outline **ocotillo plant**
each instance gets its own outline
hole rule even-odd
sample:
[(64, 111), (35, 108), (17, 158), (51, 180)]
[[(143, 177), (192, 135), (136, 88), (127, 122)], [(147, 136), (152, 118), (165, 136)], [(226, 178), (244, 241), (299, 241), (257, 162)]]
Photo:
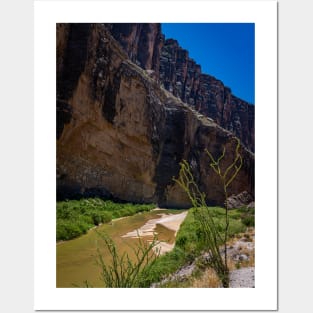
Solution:
[[(106, 288), (126, 288), (139, 287), (142, 275), (152, 267), (160, 253), (160, 248), (157, 247), (158, 241), (155, 235), (151, 243), (144, 242), (138, 234), (139, 243), (135, 247), (131, 247), (135, 256), (132, 258), (125, 252), (120, 255), (113, 240), (105, 233), (96, 231), (97, 233), (104, 242), (108, 254), (111, 259), (109, 263), (105, 263), (99, 248), (97, 250), (98, 257), (97, 258), (97, 263), (101, 270), (100, 278)], [(85, 280), (84, 285), (89, 288), (93, 287)]]
[[(228, 196), (228, 188), (237, 175), (241, 168), (243, 163), (242, 158), (239, 152), (240, 142), (236, 137), (237, 143), (234, 159), (232, 163), (223, 171), (221, 167), (221, 162), (225, 156), (225, 147), (223, 148), (223, 152), (219, 158), (215, 159), (211, 153), (206, 149), (205, 151), (209, 158), (209, 164), (210, 166), (219, 178), (222, 184), (225, 202), (225, 227), (221, 231), (214, 221), (206, 202), (204, 193), (200, 191), (199, 187), (195, 181), (190, 167), (187, 161), (183, 160), (180, 164), (180, 170), (178, 179), (173, 178), (187, 194), (195, 210), (195, 218), (200, 223), (202, 231), (205, 235), (205, 239), (208, 246), (211, 264), (220, 278), (224, 288), (229, 288), (229, 272), (227, 258), (227, 246), (229, 226), (228, 204), (227, 200)], [(220, 247), (221, 243), (224, 247), (224, 255), (222, 255)]]

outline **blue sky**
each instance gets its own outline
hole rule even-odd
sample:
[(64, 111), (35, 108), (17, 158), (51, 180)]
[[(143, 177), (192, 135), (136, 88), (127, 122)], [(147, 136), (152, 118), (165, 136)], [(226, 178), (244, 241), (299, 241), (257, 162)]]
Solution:
[(222, 81), (226, 86), (231, 88), (233, 94), (238, 97), (252, 104), (255, 102), (255, 69), (254, 30), (254, 24), (250, 23), (180, 23), (162, 24), (162, 31), (167, 39), (172, 38), (177, 39), (181, 47), (189, 51), (189, 56), (195, 60), (201, 67), (203, 72), (211, 75)]

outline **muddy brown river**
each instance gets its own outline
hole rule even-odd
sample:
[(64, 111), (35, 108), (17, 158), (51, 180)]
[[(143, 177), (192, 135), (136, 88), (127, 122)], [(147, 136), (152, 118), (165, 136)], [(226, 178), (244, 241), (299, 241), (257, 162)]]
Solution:
[[(56, 282), (56, 286), (63, 288), (84, 287), (84, 281), (88, 281), (93, 287), (104, 287), (100, 277), (100, 267), (96, 264), (97, 254), (97, 248), (99, 248), (103, 257), (105, 264), (111, 261), (110, 257), (105, 251), (103, 240), (99, 236), (94, 228), (86, 234), (76, 239), (58, 243), (56, 247), (56, 267), (57, 273)], [(126, 252), (133, 258), (133, 251), (131, 247), (138, 244), (138, 239), (130, 236), (125, 235), (143, 227), (152, 220), (160, 218), (172, 214), (182, 214), (183, 210), (155, 210), (138, 214), (113, 221), (109, 224), (105, 224), (97, 227), (97, 232), (104, 232), (114, 240), (119, 254)], [(175, 243), (175, 231), (157, 223), (154, 230), (157, 234), (158, 240), (170, 244)], [(151, 241), (152, 235), (142, 236), (142, 240)]]

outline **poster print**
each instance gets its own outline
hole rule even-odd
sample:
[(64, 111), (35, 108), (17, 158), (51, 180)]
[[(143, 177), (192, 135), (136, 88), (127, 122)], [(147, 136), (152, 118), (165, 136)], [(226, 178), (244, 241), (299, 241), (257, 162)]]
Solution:
[[(255, 55), (255, 23), (208, 23), (124, 23), (119, 21), (115, 23), (55, 23), (56, 53), (56, 203), (55, 233), (57, 241), (55, 251), (56, 264), (55, 286), (57, 293), (94, 288), (98, 294), (100, 287), (114, 293), (121, 288), (140, 288), (144, 291), (177, 288), (198, 288), (202, 292), (227, 288), (255, 288), (255, 213), (258, 206), (255, 200), (255, 100), (254, 91)], [(209, 73), (210, 62), (225, 71)], [(228, 64), (231, 59), (240, 70)], [(219, 73), (227, 80), (227, 84), (218, 77)], [(214, 46), (218, 57), (214, 60)]]

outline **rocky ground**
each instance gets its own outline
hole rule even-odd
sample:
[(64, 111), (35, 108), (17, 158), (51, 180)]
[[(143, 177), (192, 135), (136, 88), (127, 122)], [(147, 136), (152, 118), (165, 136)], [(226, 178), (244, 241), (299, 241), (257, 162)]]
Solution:
[(254, 288), (255, 286), (255, 281), (254, 277), (255, 271), (254, 267), (245, 267), (247, 268), (243, 268), (231, 271), (230, 276), (230, 287), (233, 288)]
[[(254, 275), (255, 271), (254, 266), (254, 251), (255, 247), (254, 238), (254, 229), (252, 228), (243, 234), (239, 234), (228, 243), (228, 253), (229, 261), (228, 261), (230, 272), (230, 288), (255, 288), (255, 280)], [(154, 284), (150, 287), (159, 287), (162, 285), (171, 285), (172, 283), (183, 284), (187, 287), (200, 287), (204, 288), (209, 287), (221, 287), (215, 274), (212, 270), (207, 268), (201, 271), (203, 272), (201, 276), (197, 278), (192, 277), (193, 273), (197, 270), (197, 264), (201, 263), (202, 264), (208, 263), (209, 259), (209, 253), (205, 253), (197, 258), (193, 263), (186, 265), (176, 272), (162, 281), (161, 283)]]
[[(228, 264), (230, 271), (230, 288), (255, 288), (254, 269), (254, 265), (255, 237), (254, 228), (250, 228), (244, 233), (238, 234), (228, 242), (227, 250), (228, 252)], [(172, 286), (172, 284), (187, 287), (197, 287), (204, 288), (221, 287), (219, 280), (214, 271), (207, 266), (210, 260), (209, 252), (204, 253), (191, 263), (184, 266), (176, 272), (163, 280), (162, 282), (153, 284), (152, 288), (158, 287), (166, 285)], [(122, 236), (125, 237), (137, 238), (138, 236), (152, 236), (155, 231), (156, 225), (160, 224), (176, 232), (187, 215), (187, 211), (179, 214), (166, 214), (162, 213), (162, 209), (157, 208), (160, 212), (159, 217), (155, 219), (150, 220), (140, 228), (132, 231)], [(163, 242), (159, 242), (156, 247), (161, 255), (173, 249), (174, 245)], [(194, 272), (201, 270), (202, 274), (195, 279)], [(199, 264), (201, 264), (201, 268), (199, 269)]]

